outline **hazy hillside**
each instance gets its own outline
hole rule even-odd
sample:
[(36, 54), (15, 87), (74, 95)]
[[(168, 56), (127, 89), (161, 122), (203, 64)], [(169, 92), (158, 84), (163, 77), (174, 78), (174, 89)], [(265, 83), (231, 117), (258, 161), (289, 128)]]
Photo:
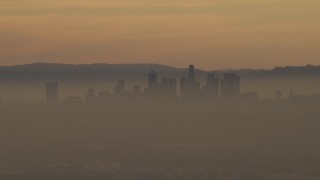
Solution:
[(177, 74), (186, 73), (187, 69), (176, 68), (162, 65), (154, 64), (81, 64), (77, 65), (73, 64), (62, 64), (40, 63), (34, 63), (36, 64), (31, 64), (11, 66), (4, 66), (0, 67), (0, 78), (24, 78), (28, 77), (35, 78), (61, 77), (70, 77), (74, 78), (81, 77), (122, 76), (136, 76), (145, 75), (152, 69), (158, 72), (168, 74)]
[(320, 75), (320, 66), (308, 65), (304, 66), (294, 66), (276, 67), (272, 69), (250, 69), (230, 70), (220, 70), (217, 72), (234, 72), (238, 74), (242, 77), (245, 78), (273, 78), (298, 78), (303, 77), (301, 78), (312, 77), (319, 77)]
[[(42, 63), (10, 66), (0, 66), (0, 78), (38, 78), (61, 77), (69, 78), (96, 77), (104, 77), (106, 76), (111, 77), (118, 76), (122, 77), (131, 76), (145, 76), (151, 69), (154, 70), (160, 74), (175, 75), (185, 75), (187, 72), (187, 68), (179, 68), (156, 64), (76, 64), (64, 64)], [(277, 77), (311, 77), (320, 76), (320, 66), (307, 65), (305, 66), (298, 66), (276, 67), (270, 70), (264, 69), (251, 69), (229, 70), (216, 70), (216, 74), (220, 75), (225, 72), (233, 72), (237, 73), (244, 78)], [(208, 72), (202, 70), (198, 70), (199, 76), (203, 76), (203, 74)]]

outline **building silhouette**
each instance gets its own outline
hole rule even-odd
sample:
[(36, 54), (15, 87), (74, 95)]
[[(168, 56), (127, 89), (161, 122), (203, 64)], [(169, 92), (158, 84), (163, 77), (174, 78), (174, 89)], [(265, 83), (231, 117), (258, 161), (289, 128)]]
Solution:
[(191, 81), (195, 81), (195, 69), (194, 65), (189, 65), (188, 79)]
[(148, 76), (148, 91), (151, 93), (156, 91), (158, 83), (158, 78), (157, 73), (153, 70), (152, 69)]
[[(142, 87), (138, 84), (134, 84), (131, 91), (126, 91), (126, 80), (122, 78), (119, 79), (113, 93), (107, 91), (103, 91), (96, 94), (96, 90), (93, 88), (89, 88), (84, 98), (86, 103), (114, 102), (114, 100), (122, 100), (120, 102), (138, 101), (144, 102), (148, 100), (159, 103), (168, 103), (179, 100), (178, 93), (177, 95), (178, 85), (177, 80), (173, 78), (161, 77), (161, 79), (158, 83), (158, 74), (152, 70), (148, 74), (148, 86), (141, 93)], [(240, 79), (238, 75), (234, 73), (225, 73), (223, 79), (221, 80), (213, 73), (207, 74), (205, 87), (200, 87), (200, 82), (196, 80), (196, 73), (194, 65), (189, 65), (187, 76), (182, 77), (180, 80), (180, 100), (208, 100), (212, 102), (222, 96), (222, 98), (233, 98), (240, 97), (244, 100), (257, 100), (257, 92), (248, 92), (240, 95)], [(53, 104), (58, 102), (58, 83), (47, 83), (46, 86), (47, 103)], [(79, 97), (73, 96), (69, 96), (62, 101), (69, 104), (78, 104), (82, 101)]]
[(225, 99), (235, 98), (239, 96), (240, 92), (240, 79), (238, 75), (234, 73), (225, 73), (224, 75), (224, 79), (221, 80), (221, 97)]
[(46, 84), (46, 102), (49, 104), (54, 104), (58, 103), (59, 99), (59, 94), (58, 83), (54, 82), (51, 82)]
[(125, 79), (120, 79), (119, 78), (118, 83), (114, 91), (114, 94), (117, 95), (125, 95)]
[(158, 84), (158, 76), (156, 72), (152, 70), (151, 71), (148, 75), (148, 88), (144, 92), (151, 96), (148, 97), (150, 97), (159, 99), (164, 98), (176, 98), (177, 96), (177, 83), (176, 79), (164, 77), (162, 77), (160, 82)]
[(96, 97), (96, 93), (94, 88), (90, 88), (87, 93), (86, 98), (86, 102), (91, 103), (95, 101)]
[(180, 98), (183, 99), (193, 99), (199, 97), (200, 89), (200, 84), (199, 82), (195, 80), (195, 70), (194, 65), (189, 65), (188, 77), (182, 77), (180, 80)]

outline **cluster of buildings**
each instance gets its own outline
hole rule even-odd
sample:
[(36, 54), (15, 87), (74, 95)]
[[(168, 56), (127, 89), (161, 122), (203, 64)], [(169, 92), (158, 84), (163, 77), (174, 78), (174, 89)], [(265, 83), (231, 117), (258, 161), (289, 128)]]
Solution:
[[(180, 79), (180, 85), (179, 87), (180, 93), (178, 93), (181, 100), (187, 99), (202, 98), (237, 98), (240, 94), (240, 80), (238, 75), (233, 73), (228, 73), (224, 74), (224, 78), (221, 80), (216, 77), (214, 73), (207, 75), (206, 82), (205, 86), (201, 87), (200, 82), (196, 80), (195, 69), (194, 65), (189, 65), (189, 70), (187, 76)], [(158, 80), (157, 74), (153, 70), (149, 74), (149, 79), (148, 88), (144, 91), (151, 96), (164, 95), (174, 97), (172, 96), (177, 96), (178, 88), (177, 90), (178, 84), (176, 79), (162, 78), (159, 83)]]
[[(97, 95), (95, 89), (90, 88), (84, 98), (86, 102), (93, 102), (106, 100), (109, 98), (132, 98), (134, 97), (150, 99), (156, 99), (187, 100), (198, 99), (202, 98), (207, 99), (236, 99), (240, 97), (245, 97), (249, 99), (257, 99), (257, 92), (251, 92), (240, 95), (240, 79), (238, 75), (234, 73), (225, 73), (223, 79), (217, 78), (214, 73), (207, 74), (206, 83), (202, 88), (200, 82), (196, 80), (195, 65), (189, 65), (188, 75), (181, 78), (179, 84), (176, 79), (163, 77), (160, 79), (155, 71), (152, 70), (148, 75), (148, 87), (142, 90), (141, 85), (133, 85), (132, 91), (126, 91), (126, 83), (125, 79), (119, 79), (118, 83), (115, 88), (113, 94), (107, 92), (99, 92)], [(46, 83), (46, 97), (47, 103), (52, 104), (59, 102), (59, 90), (58, 83)], [(82, 102), (82, 98), (70, 96), (63, 100), (63, 102)]]

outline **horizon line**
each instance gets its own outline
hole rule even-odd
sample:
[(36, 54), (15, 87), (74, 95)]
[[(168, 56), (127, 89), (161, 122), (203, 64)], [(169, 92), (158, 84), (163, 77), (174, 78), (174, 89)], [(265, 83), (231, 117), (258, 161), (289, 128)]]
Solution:
[[(180, 67), (169, 65), (162, 64), (158, 63), (108, 63), (104, 62), (86, 63), (66, 63), (48, 62), (35, 62), (31, 63), (16, 64), (8, 65), (0, 65), (0, 67), (11, 67), (20, 66), (35, 65), (39, 64), (48, 65), (73, 65), (77, 66), (86, 65), (156, 65), (171, 68), (184, 69), (188, 69), (188, 65), (187, 63), (185, 67)], [(305, 67), (309, 66), (318, 67), (320, 68), (320, 65), (309, 64), (305, 64), (305, 65), (296, 66), (290, 65), (279, 66), (275, 66), (271, 68), (224, 68), (209, 70), (205, 70), (200, 68), (196, 68), (197, 70), (204, 71), (227, 71), (246, 70), (272, 70), (276, 68), (296, 67)], [(195, 63), (194, 65), (197, 67), (197, 66)]]

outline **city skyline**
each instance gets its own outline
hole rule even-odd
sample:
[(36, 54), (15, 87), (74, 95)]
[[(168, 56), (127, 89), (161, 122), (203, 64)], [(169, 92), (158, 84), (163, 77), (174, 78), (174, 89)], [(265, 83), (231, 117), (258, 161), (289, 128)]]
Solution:
[[(62, 102), (77, 103), (81, 103), (83, 99), (86, 103), (105, 102), (111, 100), (123, 100), (127, 99), (134, 100), (156, 100), (154, 99), (163, 100), (168, 102), (196, 100), (205, 98), (211, 101), (215, 101), (221, 98), (225, 100), (238, 100), (242, 96), (252, 100), (257, 100), (258, 96), (257, 92), (240, 94), (240, 77), (234, 73), (224, 73), (223, 79), (216, 78), (215, 73), (207, 73), (206, 84), (202, 86), (198, 80), (197, 81), (195, 66), (193, 65), (189, 65), (187, 75), (182, 77), (177, 82), (177, 79), (164, 76), (160, 77), (155, 70), (151, 70), (148, 74), (148, 80), (147, 85), (143, 90), (141, 84), (133, 84), (131, 91), (126, 88), (126, 78), (119, 78), (117, 83), (111, 93), (109, 90), (96, 93), (96, 89), (91, 87), (88, 89), (87, 93), (84, 97), (79, 97), (72, 95), (62, 98)], [(59, 103), (59, 82), (48, 82), (46, 85), (46, 102), (51, 105)], [(112, 95), (115, 99), (112, 99)]]
[[(109, 101), (122, 101), (126, 102), (133, 101), (148, 101), (153, 102), (154, 100), (161, 101), (168, 103), (174, 103), (178, 101), (187, 102), (198, 101), (204, 103), (239, 102), (243, 103), (254, 102), (260, 100), (266, 100), (268, 99), (258, 98), (259, 92), (255, 90), (245, 91), (241, 90), (241, 82), (239, 74), (229, 72), (223, 73), (223, 77), (218, 78), (215, 73), (207, 73), (206, 77), (205, 84), (201, 84), (197, 79), (196, 73), (194, 65), (189, 65), (187, 74), (179, 79), (162, 76), (160, 77), (156, 71), (152, 70), (148, 73), (148, 79), (147, 84), (144, 88), (141, 84), (134, 83), (128, 90), (125, 78), (119, 78), (117, 84), (114, 86), (113, 90), (99, 91), (92, 87), (89, 88), (86, 95), (82, 96), (77, 96), (71, 95), (59, 98), (59, 82), (50, 82), (46, 83), (46, 102), (50, 105), (58, 104), (60, 101), (69, 104), (79, 104), (83, 102), (88, 103), (105, 103)], [(294, 90), (290, 90), (289, 95), (284, 98), (282, 90), (276, 90), (272, 99), (278, 101), (289, 99), (296, 101), (301, 101), (312, 100), (319, 101), (320, 93), (315, 93), (309, 96), (304, 94), (295, 94)]]
[(0, 0), (0, 180), (173, 180), (320, 180), (320, 175), (320, 55), (320, 0), (89, 0)]
[[(0, 103), (2, 156), (0, 177), (6, 179), (65, 179), (129, 179), (133, 177), (137, 179), (193, 179), (260, 180), (273, 179), (286, 180), (294, 178), (301, 180), (319, 180), (318, 167), (320, 161), (316, 157), (318, 152), (320, 93), (309, 96), (295, 94), (292, 90), (288, 96), (280, 91), (274, 92), (273, 99), (257, 99), (257, 91), (243, 91), (239, 94), (240, 79), (235, 73), (225, 73), (218, 78), (212, 73), (206, 74), (205, 84), (200, 86), (195, 65), (189, 65), (189, 71), (176, 80), (169, 75), (163, 76), (154, 71), (144, 74), (147, 84), (144, 90), (136, 83), (126, 87), (126, 79), (119, 78), (112, 92), (90, 86), (79, 96), (72, 90), (67, 96), (59, 93), (65, 90), (66, 82), (59, 83), (55, 82), (41, 83), (40, 91), (34, 97), (46, 98), (48, 102), (34, 104), (22, 103)], [(183, 95), (179, 100), (175, 94), (179, 82), (182, 86)], [(29, 89), (19, 88), (20, 93), (27, 93)], [(24, 87), (32, 86), (29, 80)], [(9, 85), (4, 80), (0, 85)]]
[[(180, 68), (176, 68), (162, 65), (146, 64), (99, 64), (83, 65), (61, 64), (31, 64), (27, 65), (0, 67), (0, 81), (0, 97), (3, 103), (9, 104), (21, 102), (22, 103), (43, 103), (45, 99), (43, 87), (46, 82), (54, 82), (59, 83), (59, 88), (60, 100), (70, 95), (84, 98), (84, 94), (87, 92), (88, 88), (95, 88), (96, 94), (105, 97), (113, 93), (120, 79), (124, 79), (125, 88), (123, 85), (117, 87), (119, 94), (130, 91), (139, 92), (144, 92), (148, 85), (148, 73), (154, 71), (158, 83), (153, 84), (170, 85), (170, 87), (179, 89), (181, 82), (181, 78), (196, 77), (196, 82), (194, 87), (200, 87), (203, 95), (208, 92), (212, 92), (211, 96), (220, 92), (217, 84), (224, 79), (224, 74), (231, 73), (237, 73), (241, 78), (241, 93), (248, 93), (254, 96), (254, 92), (258, 93), (260, 99), (275, 99), (275, 92), (282, 91), (281, 96), (288, 97), (291, 91), (296, 95), (301, 95), (310, 96), (318, 94), (320, 91), (319, 81), (320, 83), (320, 67), (310, 65), (299, 67), (278, 67), (271, 70), (255, 69), (236, 70), (206, 71), (201, 70), (194, 66), (196, 75), (188, 74), (188, 67)], [(185, 84), (191, 84), (187, 80)]]

